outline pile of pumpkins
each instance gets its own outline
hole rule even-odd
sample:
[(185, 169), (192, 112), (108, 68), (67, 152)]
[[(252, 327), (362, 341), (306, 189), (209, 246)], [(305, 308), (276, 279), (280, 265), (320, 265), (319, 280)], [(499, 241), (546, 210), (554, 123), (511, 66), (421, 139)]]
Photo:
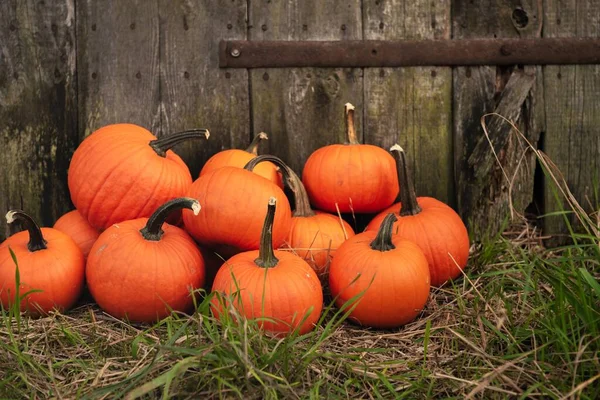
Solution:
[[(40, 227), (23, 210), (9, 210), (6, 222), (20, 221), (24, 230), (9, 237), (0, 247), (0, 302), (5, 309), (15, 303), (18, 292), (21, 310), (33, 316), (45, 315), (54, 308), (64, 312), (75, 304), (86, 284), (94, 300), (106, 313), (134, 322), (153, 322), (175, 312), (189, 312), (207, 279), (212, 280), (211, 310), (218, 319), (225, 317), (257, 319), (267, 333), (284, 336), (295, 330), (304, 333), (313, 329), (323, 309), (323, 285), (327, 283), (337, 306), (350, 312), (350, 319), (362, 325), (379, 328), (393, 328), (410, 322), (422, 311), (431, 289), (459, 276), (469, 255), (469, 238), (464, 223), (450, 207), (434, 198), (416, 197), (403, 150), (397, 144), (389, 150), (358, 142), (354, 125), (354, 107), (347, 103), (344, 110), (348, 143), (327, 145), (312, 152), (304, 167), (301, 180), (280, 158), (255, 153), (258, 142), (267, 136), (261, 132), (247, 150), (228, 149), (211, 156), (194, 181), (184, 161), (170, 149), (183, 141), (210, 136), (206, 129), (191, 130), (157, 138), (147, 130), (134, 124), (110, 124), (89, 135), (75, 151), (68, 172), (68, 186), (75, 209), (61, 217), (52, 228)], [(341, 217), (342, 213), (377, 214), (362, 233), (356, 233)], [(293, 209), (283, 189), (287, 186), (293, 196)], [(17, 291), (16, 266), (18, 262), (20, 285)]]

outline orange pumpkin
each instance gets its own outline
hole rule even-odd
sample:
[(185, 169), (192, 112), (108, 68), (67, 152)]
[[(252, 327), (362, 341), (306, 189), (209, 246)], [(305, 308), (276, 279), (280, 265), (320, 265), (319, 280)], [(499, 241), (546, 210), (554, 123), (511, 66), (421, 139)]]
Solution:
[[(226, 166), (232, 166), (242, 168), (251, 160), (258, 155), (258, 145), (261, 140), (268, 140), (267, 134), (261, 131), (253, 140), (250, 145), (246, 150), (234, 149), (225, 150), (217, 153), (208, 159), (200, 172), (199, 177), (214, 170)], [(277, 167), (273, 164), (269, 162), (265, 162), (258, 165), (254, 168), (253, 172), (268, 179), (283, 188), (283, 183)]]
[(392, 234), (392, 228), (396, 217), (392, 213), (385, 217), (378, 232), (368, 231), (358, 234), (344, 242), (338, 249), (330, 267), (329, 283), (332, 295), (338, 307), (355, 307), (348, 318), (362, 325), (378, 328), (392, 328), (404, 325), (416, 318), (426, 303), (430, 289), (430, 277), (427, 261), (421, 249), (414, 243)]
[(90, 226), (90, 225), (86, 219), (82, 217), (78, 210), (72, 210), (59, 218), (55, 223), (53, 227), (58, 230), (70, 236), (81, 250), (86, 259), (91, 248), (99, 236), (99, 231)]
[(323, 297), (321, 284), (316, 274), (306, 262), (292, 253), (273, 249), (272, 238), (273, 224), (276, 212), (276, 200), (273, 196), (269, 201), (261, 237), (260, 249), (238, 254), (226, 261), (217, 274), (213, 284), (212, 291), (217, 293), (210, 304), (215, 317), (222, 320), (225, 312), (231, 308), (235, 309), (237, 314), (249, 319), (262, 319), (257, 322), (264, 330), (277, 336), (284, 336), (297, 329), (301, 335), (313, 329), (322, 311)]
[(282, 245), (287, 237), (291, 224), (291, 208), (283, 190), (271, 181), (252, 172), (253, 168), (260, 163), (269, 161), (285, 169), (285, 164), (275, 156), (263, 155), (251, 160), (244, 169), (228, 166), (217, 169), (198, 178), (189, 188), (186, 195), (197, 199), (204, 207), (204, 211), (195, 217), (189, 210), (184, 210), (183, 217), (185, 228), (201, 245), (212, 249), (227, 258), (241, 251), (258, 249), (260, 244), (260, 235), (265, 215), (264, 205), (270, 197), (275, 197), (279, 205), (275, 217), (273, 228), (273, 238), (274, 246), (278, 247)]
[[(158, 139), (146, 129), (133, 124), (112, 124), (99, 129), (87, 137), (75, 151), (69, 167), (68, 182), (71, 198), (75, 206), (94, 229), (103, 230), (115, 223), (142, 217), (147, 217), (159, 206), (169, 200), (183, 195), (192, 181), (189, 169), (180, 157), (170, 150), (173, 146), (183, 141), (195, 138), (208, 138), (209, 132), (204, 129), (181, 132)], [(177, 221), (178, 215), (173, 215), (173, 221)]]
[(125, 318), (135, 322), (152, 322), (167, 316), (173, 311), (187, 312), (193, 305), (193, 296), (191, 292), (202, 287), (205, 274), (203, 257), (192, 238), (182, 229), (164, 222), (169, 213), (185, 208), (191, 209), (197, 214), (200, 210), (200, 205), (196, 200), (187, 198), (176, 198), (158, 208), (150, 218), (140, 218), (115, 224), (102, 233), (92, 248), (87, 261), (86, 276), (90, 293), (101, 308), (117, 318)]
[(346, 104), (346, 112), (347, 132), (349, 144), (334, 144), (319, 148), (309, 156), (304, 167), (302, 179), (304, 183), (312, 204), (315, 208), (334, 213), (376, 213), (391, 205), (394, 201), (399, 189), (395, 168), (394, 160), (389, 153), (379, 147), (366, 144), (360, 144), (357, 140), (354, 125), (354, 107), (350, 104)]
[(289, 182), (294, 193), (295, 205), (290, 232), (286, 241), (286, 245), (307, 262), (321, 278), (327, 273), (331, 259), (334, 255), (337, 248), (348, 238), (354, 236), (354, 232), (350, 225), (338, 216), (318, 211), (311, 210), (309, 199), (303, 184), (300, 179), (293, 171), (289, 170), (290, 177)]
[(51, 228), (40, 228), (30, 216), (20, 210), (11, 210), (5, 215), (9, 225), (18, 219), (25, 226), (26, 231), (19, 232), (6, 239), (0, 246), (0, 301), (3, 307), (7, 308), (14, 304), (17, 289), (16, 284), (16, 267), (12, 259), (9, 249), (13, 251), (18, 263), (20, 280), (19, 291), (19, 296), (32, 292), (20, 301), (20, 310), (31, 316), (39, 316), (48, 314), (53, 309), (63, 312), (69, 309), (75, 304), (81, 293), (84, 285), (84, 272), (85, 264), (84, 257), (80, 249), (68, 235), (58, 230)]
[(467, 263), (469, 252), (469, 238), (467, 230), (459, 215), (450, 207), (439, 200), (429, 197), (416, 197), (412, 180), (409, 177), (409, 173), (404, 152), (400, 146), (395, 145), (390, 149), (396, 158), (400, 183), (402, 188), (400, 194), (401, 202), (395, 204), (375, 217), (367, 226), (366, 230), (377, 230), (387, 213), (395, 213), (398, 218), (393, 231), (400, 237), (413, 241), (423, 250), (429, 264), (432, 286), (440, 286), (449, 280), (460, 276)]

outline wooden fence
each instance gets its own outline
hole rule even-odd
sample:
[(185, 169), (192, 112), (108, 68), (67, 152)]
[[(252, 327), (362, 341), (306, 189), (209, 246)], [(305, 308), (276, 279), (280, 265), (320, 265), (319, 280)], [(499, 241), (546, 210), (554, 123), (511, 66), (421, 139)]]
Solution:
[[(483, 114), (497, 112), (514, 120), (532, 146), (542, 148), (559, 166), (575, 195), (589, 211), (597, 207), (600, 160), (600, 65), (500, 67), (429, 67), (330, 69), (304, 68), (276, 69), (219, 69), (218, 44), (221, 39), (262, 40), (434, 39), (600, 36), (600, 0), (225, 0), (0, 0), (0, 210), (20, 206), (48, 225), (71, 207), (66, 180), (69, 159), (81, 139), (106, 123), (127, 122), (139, 124), (159, 135), (194, 127), (208, 127), (212, 134), (209, 142), (195, 142), (176, 148), (196, 176), (207, 157), (224, 148), (245, 147), (253, 135), (265, 130), (271, 139), (260, 150), (278, 155), (300, 173), (305, 160), (315, 148), (344, 140), (343, 103), (352, 102), (357, 108), (359, 134), (363, 141), (388, 148), (396, 141), (406, 148), (411, 158), (418, 194), (434, 196), (457, 208), (474, 233), (495, 231), (508, 210), (509, 192), (516, 210), (550, 211), (557, 208), (550, 185), (536, 171), (535, 159), (509, 125), (496, 118), (488, 118), (490, 138), (496, 145), (507, 179), (493, 156), (479, 121)], [(564, 229), (560, 217), (546, 220), (547, 232), (559, 232)], [(9, 232), (0, 228), (0, 240)]]

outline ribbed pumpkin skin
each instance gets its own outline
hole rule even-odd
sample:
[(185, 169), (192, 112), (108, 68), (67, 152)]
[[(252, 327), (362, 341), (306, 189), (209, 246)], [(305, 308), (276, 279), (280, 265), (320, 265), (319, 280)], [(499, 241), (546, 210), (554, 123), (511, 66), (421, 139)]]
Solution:
[(53, 227), (58, 230), (69, 235), (81, 250), (86, 259), (93, 245), (99, 236), (100, 233), (90, 225), (86, 219), (76, 210), (72, 210), (59, 218), (55, 223)]
[(411, 242), (395, 236), (391, 239), (396, 248), (393, 250), (382, 252), (370, 249), (370, 244), (378, 232), (370, 231), (357, 234), (341, 245), (331, 263), (329, 278), (329, 283), (332, 296), (337, 296), (336, 305), (341, 308), (348, 300), (365, 291), (349, 318), (362, 325), (378, 328), (394, 328), (405, 324), (416, 318), (426, 303), (430, 288), (430, 279), (427, 261), (418, 246)]
[(204, 262), (200, 251), (190, 236), (180, 228), (166, 223), (162, 226), (164, 234), (159, 241), (150, 241), (143, 238), (140, 232), (148, 220), (146, 217), (115, 224), (102, 233), (92, 248), (87, 260), (86, 275), (89, 290), (100, 307), (110, 314), (118, 318), (126, 318), (134, 322), (152, 322), (167, 316), (171, 313), (168, 307), (175, 311), (188, 311), (193, 305), (191, 291), (203, 287), (205, 277)]
[(289, 202), (281, 188), (272, 182), (252, 172), (237, 167), (224, 167), (206, 174), (197, 179), (188, 189), (186, 196), (197, 199), (202, 206), (202, 211), (196, 216), (189, 210), (183, 210), (183, 217), (185, 228), (200, 244), (210, 248), (220, 245), (228, 246), (235, 249), (235, 252), (259, 249), (262, 228), (266, 213), (265, 205), (273, 195), (277, 200), (277, 206), (273, 230), (273, 246), (276, 248), (282, 245), (287, 237), (291, 224), (291, 211)]
[(69, 167), (68, 182), (71, 198), (75, 206), (94, 228), (102, 230), (118, 222), (149, 216), (159, 206), (169, 200), (183, 195), (192, 180), (189, 170), (181, 158), (170, 150), (166, 152), (166, 157), (161, 157), (149, 146), (149, 142), (157, 138), (143, 127), (131, 124), (112, 124), (99, 129), (86, 138), (75, 151)]
[(337, 214), (336, 203), (338, 203), (339, 211), (343, 213), (376, 213), (388, 207), (394, 202), (399, 190), (394, 159), (389, 153), (378, 147), (364, 144), (352, 145), (335, 144), (319, 148), (310, 155), (304, 166), (302, 180), (311, 199), (311, 203), (315, 208)]
[(47, 249), (31, 252), (27, 249), (30, 234), (26, 231), (21, 231), (6, 239), (0, 246), (0, 301), (5, 309), (11, 306), (16, 289), (15, 274), (16, 268), (9, 252), (9, 247), (13, 250), (19, 263), (20, 283), (20, 295), (32, 290), (42, 290), (42, 292), (30, 293), (20, 305), (21, 311), (25, 311), (32, 316), (38, 316), (46, 314), (54, 308), (62, 312), (71, 308), (79, 297), (84, 286), (85, 263), (83, 254), (77, 245), (68, 235), (53, 228), (40, 228), (47, 243)]
[[(240, 290), (232, 306), (248, 319), (263, 317), (271, 318), (275, 321), (258, 321), (260, 325), (267, 331), (277, 336), (284, 336), (296, 328), (311, 308), (311, 312), (299, 329), (300, 334), (307, 333), (313, 329), (321, 314), (323, 303), (322, 287), (316, 274), (308, 264), (298, 257), (285, 251), (274, 250), (275, 256), (279, 259), (279, 263), (274, 267), (265, 269), (256, 265), (254, 260), (259, 257), (259, 250), (237, 254), (227, 261), (218, 272), (213, 283), (212, 291), (230, 295)], [(212, 300), (211, 307), (216, 317), (220, 320), (222, 311), (217, 297)], [(264, 294), (264, 309), (263, 306), (263, 292)]]
[(394, 225), (394, 233), (400, 237), (415, 242), (423, 251), (429, 264), (431, 279), (431, 285), (437, 287), (443, 285), (446, 281), (456, 278), (462, 274), (457, 265), (462, 269), (466, 266), (469, 254), (469, 239), (467, 229), (459, 216), (451, 207), (436, 199), (429, 197), (418, 197), (417, 201), (422, 210), (419, 214), (412, 216), (399, 216), (401, 204), (397, 203), (379, 214), (368, 224), (366, 231), (377, 230), (387, 213), (395, 213), (398, 219)]
[[(217, 153), (207, 160), (200, 172), (199, 177), (217, 169), (227, 166), (242, 168), (251, 160), (257, 156), (244, 150), (236, 149), (229, 149)], [(267, 179), (283, 188), (283, 183), (280, 175), (277, 171), (275, 165), (269, 162), (263, 162), (254, 167), (253, 172)]]
[(346, 240), (346, 234), (349, 239), (355, 234), (350, 225), (345, 221), (336, 216), (322, 212), (316, 211), (316, 215), (307, 217), (293, 217), (290, 232), (286, 243), (296, 254), (307, 262), (320, 277), (326, 273), (332, 257), (334, 257), (336, 249)]

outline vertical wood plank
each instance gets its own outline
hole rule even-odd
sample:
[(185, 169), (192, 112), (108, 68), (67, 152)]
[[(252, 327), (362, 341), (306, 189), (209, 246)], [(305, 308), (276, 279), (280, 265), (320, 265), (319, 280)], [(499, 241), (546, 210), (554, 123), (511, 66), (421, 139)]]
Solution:
[[(66, 182), (66, 177), (69, 160), (77, 141), (75, 61), (75, 29), (74, 0), (59, 0), (50, 2), (6, 0), (0, 1), (0, 138), (0, 216), (11, 208), (22, 208), (45, 226), (52, 225), (59, 216), (70, 208), (69, 194)], [(3, 221), (0, 230), (0, 242), (10, 233)]]
[[(486, 119), (489, 129), (490, 139), (500, 160), (500, 165), (496, 160), (479, 120), (486, 113), (497, 112), (513, 120), (519, 129), (535, 146), (544, 127), (542, 74), (541, 68), (533, 66), (515, 67), (480, 66), (480, 67), (455, 67), (453, 84), (454, 88), (453, 110), (454, 120), (454, 159), (457, 197), (459, 212), (475, 237), (495, 234), (501, 228), (505, 218), (509, 216), (511, 203), (516, 216), (524, 214), (525, 210), (534, 200), (534, 182), (535, 160), (515, 131), (499, 118), (493, 117)], [(537, 0), (484, 0), (476, 2), (465, 0), (456, 0), (452, 2), (453, 38), (478, 38), (540, 37), (541, 3)], [(522, 85), (528, 85), (525, 93)]]
[(160, 0), (161, 32), (161, 49), (160, 54), (162, 133), (166, 134), (181, 130), (199, 127), (209, 128), (211, 135), (210, 139), (201, 143), (195, 141), (176, 146), (175, 151), (186, 161), (195, 179), (206, 160), (215, 153), (227, 148), (246, 148), (250, 139), (248, 72), (244, 69), (218, 69), (218, 44), (221, 39), (246, 39), (247, 0), (236, 0), (224, 2), (208, 2), (200, 0)]
[[(453, 204), (452, 139), (452, 71), (450, 67), (410, 67), (406, 68), (365, 68), (365, 142), (388, 149), (395, 143), (399, 143), (408, 153), (418, 195), (434, 197)], [(386, 0), (363, 0), (365, 40), (389, 40), (450, 39), (451, 28), (450, 13), (450, 0), (435, 1), (421, 0), (406, 2)]]
[(159, 107), (160, 92), (159, 87), (159, 34), (158, 1), (136, 0), (114, 2), (107, 0), (77, 0), (77, 46), (79, 121), (81, 139), (104, 125), (123, 122), (134, 123), (144, 127), (155, 133), (161, 126)]
[[(598, 211), (600, 206), (600, 112), (598, 101), (600, 97), (600, 65), (549, 66), (544, 67), (545, 100), (547, 123), (544, 150), (560, 169), (567, 184), (581, 206), (588, 212)], [(574, 0), (564, 1), (548, 0), (543, 3), (545, 8), (544, 37), (600, 37), (600, 2), (592, 0)], [(562, 209), (570, 211), (561, 194), (558, 202), (554, 196), (555, 184), (546, 178), (545, 187), (545, 198), (546, 212), (554, 212)], [(545, 217), (544, 224), (545, 232), (553, 235), (568, 233), (566, 224), (562, 216)], [(553, 239), (551, 244), (565, 243), (566, 239), (557, 237)], [(567, 218), (572, 225), (577, 220), (573, 214)]]
[[(343, 105), (348, 102), (356, 106), (356, 124), (362, 141), (363, 86), (362, 69), (343, 69), (292, 68), (288, 69), (256, 69), (251, 71), (251, 96), (253, 133), (264, 131), (269, 134), (268, 148), (270, 153), (278, 156), (288, 163), (300, 175), (306, 159), (316, 148), (346, 141)], [(361, 0), (342, 1), (324, 0), (291, 0), (287, 1), (250, 1), (250, 27), (249, 40), (362, 40)]]

